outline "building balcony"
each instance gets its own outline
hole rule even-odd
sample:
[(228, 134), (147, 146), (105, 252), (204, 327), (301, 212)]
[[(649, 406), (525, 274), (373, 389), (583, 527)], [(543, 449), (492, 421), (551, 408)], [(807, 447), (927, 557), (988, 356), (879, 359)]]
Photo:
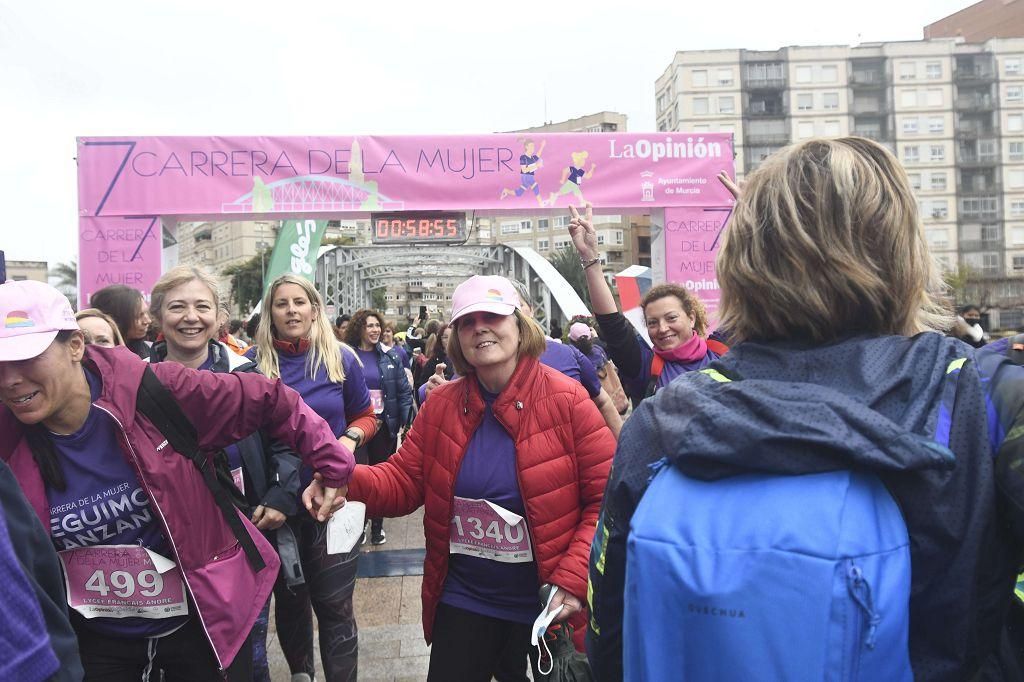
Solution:
[(884, 132), (878, 129), (854, 129), (852, 132), (853, 135), (873, 140), (877, 142), (888, 142), (891, 138)]
[(962, 67), (954, 69), (954, 79), (956, 82), (969, 83), (980, 83), (995, 81), (995, 72), (991, 69), (983, 67)]
[(869, 101), (860, 101), (854, 100), (851, 109), (854, 116), (882, 116), (887, 115), (890, 110), (890, 106), (887, 102)]
[(958, 217), (961, 221), (970, 222), (993, 222), (999, 219), (999, 210), (989, 210), (973, 211), (961, 210)]
[(746, 90), (786, 90), (787, 82), (785, 78), (748, 78), (744, 83)]
[(994, 98), (988, 97), (961, 96), (956, 98), (955, 105), (956, 109), (964, 111), (990, 111), (994, 109)]
[(957, 158), (957, 164), (963, 167), (977, 168), (992, 167), (999, 165), (999, 157), (997, 154), (987, 155), (981, 155), (974, 153), (960, 153)]
[(976, 185), (972, 184), (962, 185), (957, 189), (957, 193), (962, 196), (975, 197), (991, 196), (1002, 192), (1002, 186), (1000, 182), (990, 182), (983, 185)]
[(744, 116), (750, 118), (784, 118), (787, 114), (785, 107), (765, 107), (763, 108), (747, 108), (744, 112)]
[(886, 78), (884, 73), (879, 71), (854, 71), (850, 74), (849, 81), (850, 85), (855, 88), (883, 88), (886, 84)]
[(760, 147), (774, 145), (787, 145), (790, 141), (790, 135), (787, 133), (753, 133), (747, 132), (745, 139), (746, 146), (756, 146)]
[(959, 250), (963, 252), (989, 251), (1004, 249), (1003, 238), (990, 240), (960, 240), (958, 243)]
[(993, 137), (997, 134), (997, 130), (991, 126), (966, 125), (962, 124), (957, 126), (955, 133), (955, 137), (959, 139), (971, 140), (979, 138), (989, 137)]

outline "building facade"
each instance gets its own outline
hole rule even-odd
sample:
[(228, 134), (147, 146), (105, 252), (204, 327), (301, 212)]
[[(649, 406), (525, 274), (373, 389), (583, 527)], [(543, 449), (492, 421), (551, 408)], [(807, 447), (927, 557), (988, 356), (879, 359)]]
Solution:
[(1024, 37), (972, 43), (957, 39), (862, 44), (856, 47), (834, 46), (789, 47), (770, 52), (739, 50), (679, 52), (655, 85), (659, 131), (728, 132), (734, 135), (737, 174), (740, 178), (786, 144), (808, 138), (859, 135), (881, 142), (896, 154), (906, 169), (918, 200), (928, 242), (944, 270), (964, 272), (969, 282), (960, 300), (991, 307), (990, 326), (1011, 329), (1024, 325)]
[(932, 39), (945, 37), (960, 38), (971, 43), (982, 42), (991, 38), (1008, 38), (1024, 36), (1024, 0), (982, 0), (960, 11), (924, 27), (924, 39)]

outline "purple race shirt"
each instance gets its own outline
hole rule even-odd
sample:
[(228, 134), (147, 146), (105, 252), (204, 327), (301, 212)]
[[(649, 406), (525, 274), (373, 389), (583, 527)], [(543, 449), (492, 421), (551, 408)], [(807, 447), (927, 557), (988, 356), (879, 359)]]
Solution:
[(596, 398), (601, 390), (601, 384), (593, 363), (574, 346), (557, 342), (551, 339), (546, 339), (546, 351), (540, 356), (540, 362), (581, 383), (587, 391), (591, 398)]
[[(442, 603), (486, 616), (527, 624), (533, 623), (540, 608), (538, 593), (539, 585), (535, 560), (521, 563), (508, 563), (462, 554), (449, 554), (449, 570), (441, 597)], [(511, 437), (494, 416), (491, 407), (496, 397), (480, 388), (487, 405), (481, 422), (471, 439), (455, 482), (454, 496), (474, 500), (487, 500), (521, 516), (527, 516), (518, 483), (515, 447)]]
[[(50, 509), (50, 528), (52, 541), (57, 551), (100, 545), (140, 545), (174, 561), (174, 556), (147, 495), (120, 445), (117, 425), (108, 413), (93, 405), (81, 429), (70, 435), (49, 434), (68, 487), (63, 492), (47, 485), (46, 494)], [(87, 627), (104, 635), (135, 638), (158, 636), (172, 631), (187, 621), (187, 615), (163, 619), (123, 618), (94, 618), (83, 620)], [(86, 370), (93, 401), (97, 399), (101, 386), (99, 378)]]
[(356, 352), (362, 364), (362, 373), (368, 390), (381, 390), (381, 385), (377, 354), (376, 350), (365, 351), (357, 347)]

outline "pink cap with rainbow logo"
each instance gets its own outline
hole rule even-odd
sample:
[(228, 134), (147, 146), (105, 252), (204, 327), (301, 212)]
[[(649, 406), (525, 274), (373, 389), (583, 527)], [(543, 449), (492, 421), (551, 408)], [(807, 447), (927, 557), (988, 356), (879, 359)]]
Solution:
[(55, 288), (42, 282), (25, 280), (21, 281), (8, 281), (0, 286), (0, 362), (23, 360), (36, 357), (47, 349), (60, 330), (77, 330), (79, 327), (68, 299)]
[(470, 278), (458, 286), (453, 294), (453, 302), (451, 323), (463, 316), (478, 311), (489, 312), (501, 315), (511, 315), (520, 305), (520, 297), (509, 280), (500, 276), (484, 276), (478, 275)]

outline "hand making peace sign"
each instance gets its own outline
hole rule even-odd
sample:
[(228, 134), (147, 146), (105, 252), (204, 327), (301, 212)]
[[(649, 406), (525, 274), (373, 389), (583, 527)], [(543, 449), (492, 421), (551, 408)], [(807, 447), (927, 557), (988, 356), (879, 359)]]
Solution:
[(593, 211), (592, 206), (589, 202), (585, 204), (585, 214), (581, 217), (575, 206), (570, 205), (571, 219), (568, 228), (574, 245), (582, 261), (588, 261), (598, 257), (597, 240), (597, 235), (593, 225)]

